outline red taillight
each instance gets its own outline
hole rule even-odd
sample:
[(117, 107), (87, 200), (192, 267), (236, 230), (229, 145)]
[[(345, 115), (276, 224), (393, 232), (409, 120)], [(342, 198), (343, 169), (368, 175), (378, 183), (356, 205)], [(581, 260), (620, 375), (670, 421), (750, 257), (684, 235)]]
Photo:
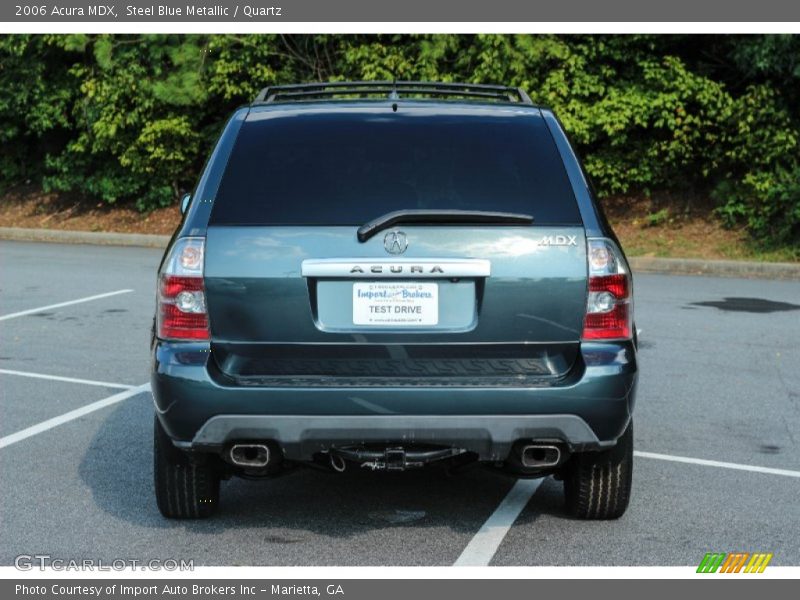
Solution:
[(619, 304), (607, 313), (586, 314), (584, 325), (583, 339), (590, 340), (605, 339), (628, 338), (632, 337), (629, 322), (629, 305), (625, 304)]
[(207, 314), (182, 313), (176, 306), (167, 304), (161, 304), (159, 336), (157, 337), (164, 339), (180, 339), (207, 340), (209, 339)]
[(591, 340), (630, 339), (632, 335), (632, 307), (631, 278), (620, 253), (610, 240), (602, 239), (587, 239), (589, 258), (589, 274), (587, 308), (582, 339)]
[(617, 275), (595, 276), (590, 277), (589, 282), (589, 292), (595, 292), (608, 291), (618, 298), (628, 298), (628, 277), (624, 274), (615, 274)]
[(168, 275), (162, 275), (160, 282), (161, 292), (165, 297), (175, 298), (181, 291), (189, 291), (193, 292), (198, 291), (203, 292), (203, 281), (202, 277), (191, 277)]
[(159, 338), (170, 340), (209, 340), (209, 329), (203, 281), (203, 260), (204, 240), (200, 238), (186, 238), (177, 241), (170, 254), (159, 277), (157, 320), (157, 334)]

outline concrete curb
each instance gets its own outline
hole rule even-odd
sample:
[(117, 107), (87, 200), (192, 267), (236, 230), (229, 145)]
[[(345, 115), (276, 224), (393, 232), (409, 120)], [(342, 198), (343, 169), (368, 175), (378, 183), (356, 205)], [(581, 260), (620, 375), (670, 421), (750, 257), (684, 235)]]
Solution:
[(651, 273), (697, 275), (706, 275), (731, 277), (773, 279), (800, 280), (800, 263), (782, 263), (718, 260), (643, 257), (630, 257), (629, 262), (634, 273)]
[(136, 234), (105, 232), (96, 232), (61, 230), (14, 228), (7, 227), (0, 227), (0, 239), (19, 241), (48, 242), (79, 244), (129, 246), (157, 248), (165, 248), (169, 241), (171, 236), (146, 234)]
[[(630, 257), (629, 261), (634, 273), (650, 273), (718, 276), (752, 278), (800, 280), (800, 263), (780, 263), (715, 260), (646, 257)], [(20, 241), (48, 242), (165, 248), (171, 236), (161, 235), (117, 233), (0, 227), (0, 239)]]

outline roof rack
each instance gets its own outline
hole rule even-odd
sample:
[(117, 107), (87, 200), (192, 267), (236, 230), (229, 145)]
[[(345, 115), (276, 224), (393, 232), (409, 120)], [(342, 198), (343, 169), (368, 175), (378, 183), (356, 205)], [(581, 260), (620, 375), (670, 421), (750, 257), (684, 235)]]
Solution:
[(330, 99), (341, 96), (351, 96), (368, 97), (381, 96), (391, 100), (418, 96), (472, 98), (504, 103), (518, 103), (532, 105), (532, 101), (525, 91), (517, 87), (483, 84), (406, 81), (342, 81), (271, 86), (263, 89), (256, 97), (253, 104), (285, 102), (297, 102)]

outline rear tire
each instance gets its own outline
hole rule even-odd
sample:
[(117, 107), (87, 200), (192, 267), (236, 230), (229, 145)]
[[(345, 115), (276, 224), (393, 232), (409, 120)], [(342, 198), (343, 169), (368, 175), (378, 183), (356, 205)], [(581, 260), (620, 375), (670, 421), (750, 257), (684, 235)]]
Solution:
[(219, 472), (211, 465), (194, 463), (186, 454), (175, 447), (156, 416), (154, 420), (154, 472), (155, 494), (158, 507), (163, 516), (169, 518), (205, 518), (210, 516), (216, 511), (219, 501), (219, 491), (220, 479)]
[(578, 519), (617, 519), (623, 515), (629, 503), (632, 484), (633, 450), (633, 425), (631, 421), (614, 448), (600, 452), (586, 452), (573, 455), (566, 467), (564, 479), (564, 488), (567, 511)]

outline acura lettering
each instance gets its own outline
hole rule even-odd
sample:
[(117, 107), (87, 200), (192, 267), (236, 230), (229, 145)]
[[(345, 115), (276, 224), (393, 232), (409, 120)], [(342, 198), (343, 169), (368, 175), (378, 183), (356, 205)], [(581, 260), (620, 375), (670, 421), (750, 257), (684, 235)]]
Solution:
[(365, 267), (359, 265), (355, 265), (349, 270), (350, 274), (363, 274), (367, 272), (378, 274), (383, 273), (387, 273), (400, 274), (404, 272), (411, 274), (417, 273), (420, 274), (426, 273), (431, 274), (444, 274), (444, 270), (438, 265), (427, 266), (417, 265), (373, 265)]

